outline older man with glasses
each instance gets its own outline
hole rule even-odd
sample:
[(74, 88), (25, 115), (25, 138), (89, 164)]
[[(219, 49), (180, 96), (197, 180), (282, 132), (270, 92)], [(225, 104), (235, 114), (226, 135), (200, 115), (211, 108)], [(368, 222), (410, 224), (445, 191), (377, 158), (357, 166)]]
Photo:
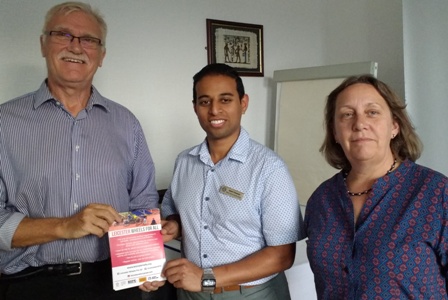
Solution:
[(126, 108), (103, 97), (92, 85), (94, 75), (103, 62), (106, 53), (105, 44), (107, 29), (104, 19), (87, 4), (76, 2), (67, 2), (54, 6), (47, 14), (41, 38), (41, 52), (47, 63), (48, 76), (38, 90), (0, 105), (0, 299), (142, 299), (142, 292), (137, 288), (115, 292), (112, 287), (107, 231), (112, 222), (122, 220), (117, 212), (136, 209), (157, 207), (158, 195), (155, 185), (154, 165), (141, 127), (135, 116)]

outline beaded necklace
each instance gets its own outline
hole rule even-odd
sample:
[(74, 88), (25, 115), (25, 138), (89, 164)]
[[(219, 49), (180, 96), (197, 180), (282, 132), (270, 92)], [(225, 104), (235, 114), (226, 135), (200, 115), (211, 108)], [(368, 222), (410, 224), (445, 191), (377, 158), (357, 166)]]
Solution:
[[(355, 193), (350, 191), (347, 189), (347, 194), (351, 196), (360, 196), (368, 193), (373, 189), (371, 188), (368, 189), (364, 191)], [(395, 167), (398, 159), (394, 158), (394, 161), (390, 168), (385, 175), (387, 175), (391, 173)], [(348, 173), (345, 173), (344, 180), (344, 182), (346, 186), (347, 187), (346, 179), (348, 175)]]

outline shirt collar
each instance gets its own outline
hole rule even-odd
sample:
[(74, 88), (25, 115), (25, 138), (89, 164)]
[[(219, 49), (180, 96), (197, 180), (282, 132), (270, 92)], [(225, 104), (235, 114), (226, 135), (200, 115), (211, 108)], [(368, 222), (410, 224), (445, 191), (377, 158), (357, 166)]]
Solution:
[[(34, 103), (34, 109), (36, 109), (46, 102), (52, 100), (57, 100), (51, 93), (49, 90), (45, 80), (37, 91), (35, 96)], [(86, 109), (91, 110), (93, 106), (102, 106), (105, 110), (109, 112), (109, 108), (108, 107), (105, 99), (98, 91), (94, 86), (91, 86), (92, 92), (87, 105)]]
[[(229, 159), (238, 161), (244, 163), (246, 160), (249, 153), (250, 143), (250, 138), (248, 133), (242, 126), (237, 140), (230, 150), (225, 159)], [(196, 147), (195, 147), (188, 153), (192, 155), (199, 156), (201, 160), (205, 163), (210, 162), (211, 160), (207, 142), (206, 138), (204, 141)]]

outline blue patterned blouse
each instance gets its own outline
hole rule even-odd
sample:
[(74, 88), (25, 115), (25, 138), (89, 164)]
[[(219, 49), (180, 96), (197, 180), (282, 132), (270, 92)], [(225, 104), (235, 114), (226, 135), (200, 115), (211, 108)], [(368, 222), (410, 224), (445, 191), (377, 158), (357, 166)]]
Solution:
[(355, 226), (353, 208), (343, 178), (343, 171), (337, 174), (319, 186), (308, 201), (305, 216), (305, 227), (309, 240), (307, 240), (307, 254), (314, 274), (317, 294), (319, 299), (447, 299), (448, 253), (448, 178), (437, 172), (406, 160), (395, 171), (380, 178), (375, 182)]

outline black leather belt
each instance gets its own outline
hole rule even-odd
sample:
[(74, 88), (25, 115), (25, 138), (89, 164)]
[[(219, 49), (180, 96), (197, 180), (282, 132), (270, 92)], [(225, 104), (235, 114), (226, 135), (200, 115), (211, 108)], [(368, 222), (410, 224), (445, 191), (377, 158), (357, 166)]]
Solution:
[(90, 272), (95, 269), (101, 268), (103, 264), (105, 268), (110, 266), (108, 260), (92, 263), (84, 263), (77, 261), (70, 262), (62, 264), (56, 264), (46, 265), (38, 267), (29, 267), (19, 272), (12, 274), (0, 274), (0, 282), (8, 282), (24, 280), (39, 276), (61, 275), (68, 276), (75, 275), (79, 275), (86, 271)]

